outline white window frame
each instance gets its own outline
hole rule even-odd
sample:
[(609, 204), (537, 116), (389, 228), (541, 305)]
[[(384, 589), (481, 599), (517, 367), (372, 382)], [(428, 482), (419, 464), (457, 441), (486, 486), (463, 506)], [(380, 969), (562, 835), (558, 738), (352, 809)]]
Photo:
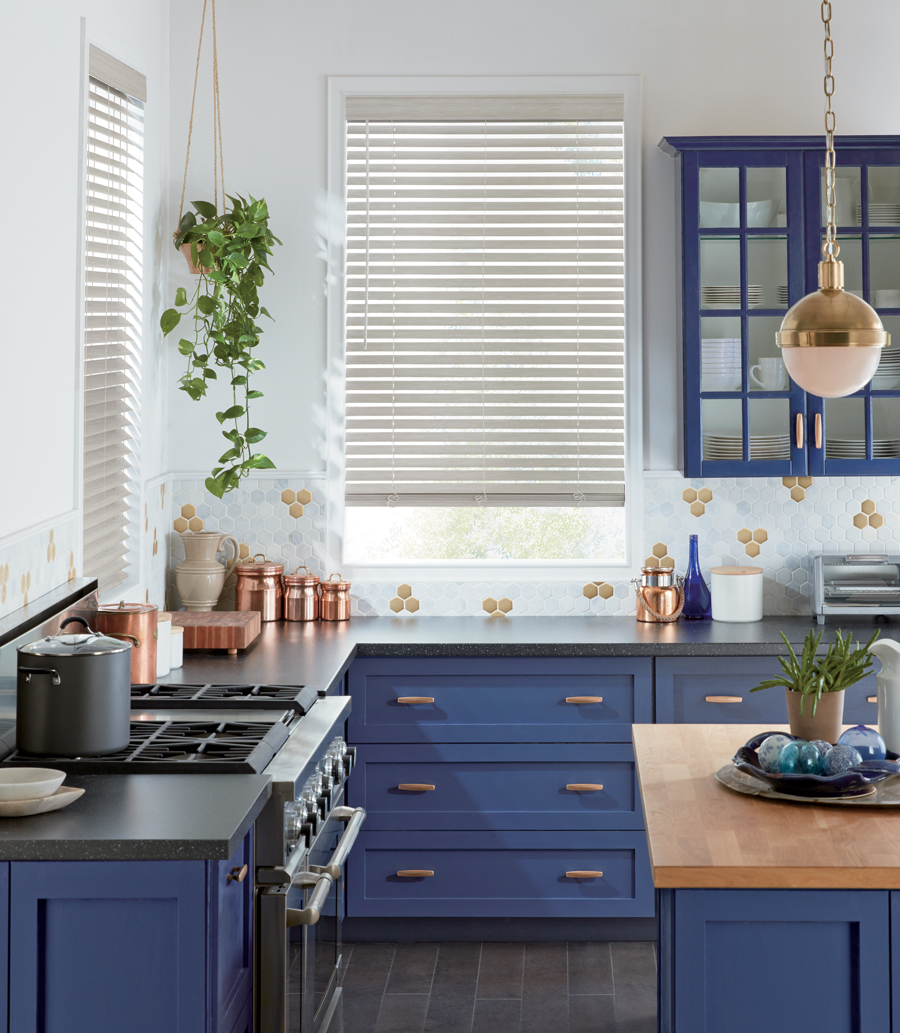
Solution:
[[(326, 395), (326, 485), (328, 524), (326, 542), (327, 565), (353, 580), (395, 580), (475, 581), (505, 579), (570, 579), (574, 574), (591, 574), (594, 579), (621, 579), (638, 574), (642, 560), (643, 534), (641, 169), (642, 103), (641, 76), (376, 76), (328, 77), (326, 336), (327, 340)], [(625, 347), (626, 448), (625, 463), (626, 520), (626, 557), (618, 562), (584, 560), (475, 561), (447, 560), (344, 564), (343, 556), (345, 510), (344, 409), (345, 387), (345, 240), (347, 125), (347, 97), (385, 96), (467, 96), (604, 95), (618, 94), (624, 98), (625, 216)]]

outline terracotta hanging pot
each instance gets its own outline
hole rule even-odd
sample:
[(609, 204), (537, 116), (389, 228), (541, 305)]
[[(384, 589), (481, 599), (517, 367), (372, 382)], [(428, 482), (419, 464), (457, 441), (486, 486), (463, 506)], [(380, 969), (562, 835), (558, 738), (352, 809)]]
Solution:
[[(192, 248), (196, 247), (196, 244), (186, 243), (182, 243), (178, 248), (184, 256), (190, 272), (195, 275), (200, 275), (202, 273), (207, 274), (212, 271), (211, 267), (198, 266), (194, 261), (192, 255)], [(177, 237), (177, 230), (173, 234), (173, 239)]]

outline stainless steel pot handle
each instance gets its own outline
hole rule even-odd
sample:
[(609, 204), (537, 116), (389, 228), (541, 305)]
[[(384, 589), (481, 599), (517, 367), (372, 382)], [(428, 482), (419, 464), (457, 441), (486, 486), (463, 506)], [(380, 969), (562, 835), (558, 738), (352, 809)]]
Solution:
[(33, 674), (43, 674), (52, 676), (52, 684), (57, 687), (61, 682), (60, 674), (54, 669), (46, 668), (36, 668), (18, 667), (19, 673), (25, 675), (24, 680), (26, 684), (30, 683)]
[(315, 887), (307, 902), (306, 908), (302, 909), (286, 908), (286, 927), (290, 928), (302, 925), (314, 925), (319, 921), (321, 909), (335, 882), (327, 871), (313, 876), (308, 873), (302, 873), (297, 882), (304, 877), (315, 878)]

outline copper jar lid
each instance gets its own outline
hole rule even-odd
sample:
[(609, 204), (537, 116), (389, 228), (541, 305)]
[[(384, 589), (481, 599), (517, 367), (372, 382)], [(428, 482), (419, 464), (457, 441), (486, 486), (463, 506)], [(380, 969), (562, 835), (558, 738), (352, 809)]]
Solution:
[[(351, 587), (351, 582), (343, 580), (341, 574), (337, 573), (333, 573), (325, 580), (321, 582), (323, 590), (336, 591), (341, 592), (348, 591)], [(332, 580), (336, 578), (339, 580)]]
[(127, 613), (138, 614), (147, 613), (158, 610), (157, 605), (146, 603), (127, 603), (123, 601), (117, 604), (101, 604), (96, 607), (96, 612), (101, 613)]
[[(284, 574), (284, 581), (285, 585), (315, 585), (319, 583), (319, 576), (311, 573), (305, 565), (300, 565), (290, 574)], [(304, 574), (299, 573), (301, 570), (307, 572)]]
[(282, 574), (284, 569), (284, 564), (269, 560), (261, 553), (256, 555), (251, 559), (245, 559), (238, 562), (235, 569), (240, 574)]

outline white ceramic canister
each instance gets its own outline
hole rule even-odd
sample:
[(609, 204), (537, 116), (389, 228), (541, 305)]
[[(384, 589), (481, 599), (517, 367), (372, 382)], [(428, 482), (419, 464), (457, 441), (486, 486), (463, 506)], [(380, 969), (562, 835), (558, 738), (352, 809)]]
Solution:
[(170, 657), (170, 668), (174, 669), (182, 667), (183, 663), (183, 652), (184, 630), (183, 626), (171, 625), (171, 632)]
[(171, 666), (170, 662), (171, 646), (172, 616), (170, 612), (159, 612), (157, 627), (157, 678), (169, 675)]
[(763, 615), (763, 568), (748, 566), (721, 566), (711, 568), (710, 572), (711, 576), (712, 618), (717, 621), (730, 622), (751, 622), (761, 620)]

